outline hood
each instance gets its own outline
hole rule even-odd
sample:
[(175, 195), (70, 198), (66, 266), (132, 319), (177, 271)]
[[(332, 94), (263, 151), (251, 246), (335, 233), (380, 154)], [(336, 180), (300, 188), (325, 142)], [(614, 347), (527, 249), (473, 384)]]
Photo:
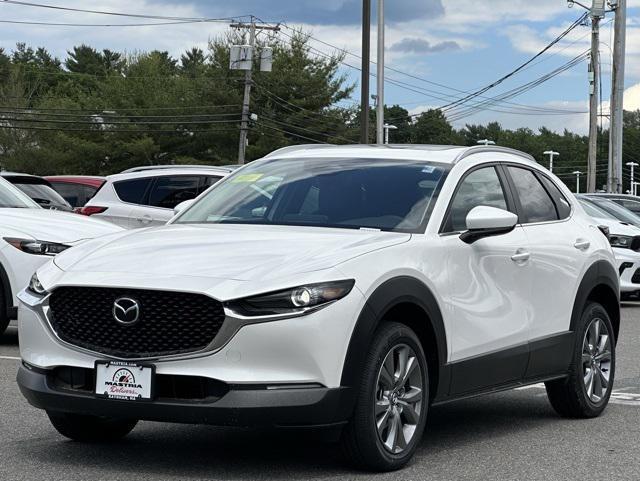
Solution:
[(92, 241), (71, 249), (55, 258), (55, 264), (62, 270), (70, 272), (113, 272), (165, 276), (192, 276), (244, 281), (249, 280), (272, 279), (293, 274), (328, 269), (355, 257), (380, 249), (406, 242), (411, 238), (410, 234), (302, 227), (226, 225), (171, 225), (126, 233)]
[(593, 220), (600, 225), (605, 226), (609, 228), (610, 234), (620, 236), (640, 236), (640, 228), (617, 220), (606, 218), (594, 217)]
[(110, 223), (90, 218), (76, 214), (50, 210), (40, 209), (12, 208), (0, 209), (0, 227), (5, 231), (13, 231), (27, 238), (33, 238), (37, 240), (68, 244), (72, 244), (84, 240), (122, 231), (122, 228)]

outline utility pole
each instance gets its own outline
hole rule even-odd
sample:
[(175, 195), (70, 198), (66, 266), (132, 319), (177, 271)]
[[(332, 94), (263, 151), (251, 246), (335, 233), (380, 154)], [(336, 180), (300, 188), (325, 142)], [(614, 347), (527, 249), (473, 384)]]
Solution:
[(385, 73), (385, 29), (384, 6), (384, 0), (378, 0), (378, 30), (377, 63), (377, 145), (384, 145), (384, 108), (385, 104), (384, 95)]
[(580, 176), (584, 173), (580, 171), (575, 171), (574, 170), (573, 175), (576, 175), (576, 194), (579, 194), (580, 192)]
[(362, 67), (361, 90), (361, 119), (360, 144), (369, 144), (370, 107), (369, 106), (370, 84), (370, 46), (371, 36), (370, 32), (371, 28), (371, 0), (363, 0), (362, 37)]
[(243, 165), (245, 161), (248, 138), (250, 115), (250, 104), (252, 84), (253, 63), (254, 57), (256, 34), (256, 30), (263, 30), (280, 31), (279, 26), (257, 25), (253, 16), (249, 24), (245, 23), (237, 23), (231, 24), (231, 28), (249, 30), (249, 64), (245, 71), (245, 77), (244, 94), (242, 108), (242, 114), (240, 134), (238, 154), (238, 164)]
[(611, 114), (610, 131), (610, 169), (611, 181), (608, 188), (612, 192), (622, 193), (622, 169), (623, 131), (624, 121), (623, 117), (624, 101), (624, 88), (626, 41), (626, 18), (627, 0), (615, 0), (610, 2), (611, 6), (615, 8), (615, 33), (613, 53), (612, 74)]
[(635, 190), (634, 185), (635, 184), (634, 179), (634, 168), (640, 165), (640, 164), (639, 164), (635, 162), (629, 162), (625, 164), (630, 167), (631, 181), (630, 180), (631, 186), (630, 193), (631, 195), (635, 195), (634, 190)]
[(552, 174), (553, 172), (553, 165), (554, 159), (555, 157), (560, 155), (559, 153), (551, 150), (549, 151), (545, 151), (544, 154), (549, 156), (549, 170)]
[(592, 26), (590, 62), (590, 67), (589, 71), (590, 77), (589, 135), (587, 181), (587, 192), (594, 192), (596, 185), (597, 145), (598, 127), (599, 91), (600, 68), (599, 49), (599, 29), (600, 17), (593, 15), (593, 9), (592, 12), (591, 20)]

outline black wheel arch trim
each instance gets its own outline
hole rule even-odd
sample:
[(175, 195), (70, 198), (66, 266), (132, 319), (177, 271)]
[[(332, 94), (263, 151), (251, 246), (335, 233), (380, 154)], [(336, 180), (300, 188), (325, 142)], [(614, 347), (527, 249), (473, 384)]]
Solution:
[[(0, 262), (0, 290), (3, 295), (4, 299), (4, 313), (9, 319), (13, 319), (17, 318), (17, 311), (13, 305), (13, 298), (10, 281), (7, 273), (2, 264)], [(2, 306), (2, 302), (0, 302), (0, 307)]]
[[(368, 298), (356, 322), (348, 348), (342, 373), (341, 385), (348, 387), (356, 386), (360, 378), (365, 360), (375, 332), (387, 313), (396, 306), (403, 304), (412, 304), (417, 306), (425, 312), (427, 318), (425, 327), (430, 327), (434, 335), (438, 353), (438, 365), (439, 377), (437, 381), (437, 393), (442, 391), (442, 387), (448, 390), (449, 380), (442, 377), (446, 370), (441, 369), (446, 363), (448, 351), (445, 327), (441, 311), (436, 299), (429, 287), (418, 279), (408, 276), (399, 276), (383, 282)], [(394, 320), (399, 323), (403, 320)]]
[[(609, 312), (612, 306), (603, 305), (612, 318), (615, 330), (619, 329), (620, 317), (619, 302), (620, 302), (619, 279), (618, 273), (612, 264), (604, 260), (600, 260), (592, 264), (586, 272), (583, 277), (576, 294), (571, 316), (570, 331), (574, 331), (581, 317), (585, 306), (592, 293), (601, 286), (605, 286), (609, 288), (615, 296), (616, 300), (614, 312)], [(615, 332), (615, 340), (617, 343), (618, 332)]]

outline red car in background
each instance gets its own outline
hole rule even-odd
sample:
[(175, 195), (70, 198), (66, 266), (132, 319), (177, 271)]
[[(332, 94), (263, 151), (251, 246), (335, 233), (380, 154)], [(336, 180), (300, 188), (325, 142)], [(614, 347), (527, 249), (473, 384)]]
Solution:
[(88, 202), (105, 183), (106, 178), (97, 176), (50, 176), (44, 178), (52, 184), (53, 188), (75, 208), (81, 208)]

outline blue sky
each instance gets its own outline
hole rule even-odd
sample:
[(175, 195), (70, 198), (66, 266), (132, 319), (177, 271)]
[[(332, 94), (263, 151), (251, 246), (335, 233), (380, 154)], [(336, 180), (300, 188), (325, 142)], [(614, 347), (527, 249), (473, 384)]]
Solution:
[[(438, 87), (395, 73), (389, 73), (390, 77), (432, 92), (419, 93), (389, 84), (386, 90), (387, 103), (399, 103), (414, 112), (442, 105), (468, 91), (484, 86), (511, 70), (538, 51), (580, 15), (580, 8), (568, 9), (564, 0), (387, 0), (387, 65), (404, 72), (443, 85)], [(240, 0), (230, 1), (124, 0), (44, 0), (40, 3), (81, 8), (174, 16), (222, 17), (252, 14), (269, 21), (280, 21), (292, 26), (300, 26), (320, 40), (357, 53), (360, 49), (361, 0)], [(98, 47), (130, 52), (153, 49), (169, 50), (174, 56), (194, 45), (205, 46), (209, 38), (225, 31), (228, 27), (223, 24), (199, 24), (161, 27), (127, 28), (71, 28), (3, 25), (0, 31), (0, 46), (10, 51), (18, 40), (46, 48), (64, 58), (66, 49), (83, 42)], [(512, 101), (521, 104), (581, 111), (587, 109), (587, 64), (580, 64), (571, 70)], [(580, 26), (535, 65), (486, 95), (496, 95), (530, 81), (556, 68), (587, 49), (589, 45), (589, 28)], [(547, 116), (535, 115), (515, 115), (504, 111), (514, 107), (502, 105), (501, 112), (484, 112), (456, 120), (456, 126), (495, 120), (510, 128), (523, 126), (535, 128), (545, 125), (560, 131), (566, 127), (574, 131), (585, 132), (587, 123), (585, 114)], [(629, 0), (627, 88), (626, 108), (640, 108), (640, 0)], [(0, 18), (10, 20), (27, 20), (52, 22), (125, 23), (131, 20), (87, 14), (55, 11), (0, 3)], [(611, 14), (602, 28), (602, 58), (605, 98), (609, 83)], [(359, 82), (359, 73), (345, 67), (351, 81)], [(332, 51), (326, 45), (314, 42), (313, 47), (326, 52)], [(348, 63), (357, 63), (358, 59), (350, 58)]]

